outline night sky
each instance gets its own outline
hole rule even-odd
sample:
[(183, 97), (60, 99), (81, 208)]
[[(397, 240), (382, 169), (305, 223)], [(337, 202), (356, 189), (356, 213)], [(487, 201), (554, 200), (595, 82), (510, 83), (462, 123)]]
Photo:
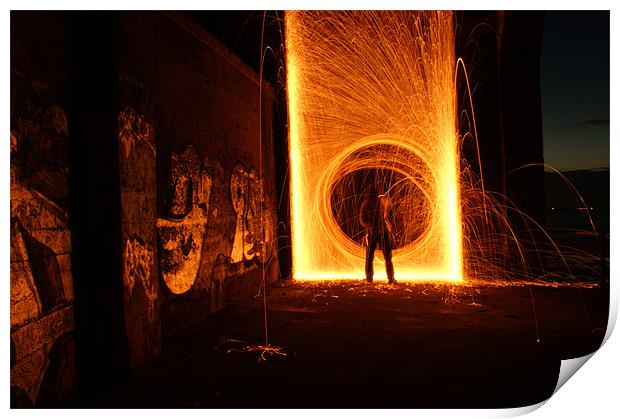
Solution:
[(609, 106), (610, 94), (609, 77), (610, 55), (609, 12), (587, 11), (548, 11), (546, 15), (541, 58), (541, 79), (544, 145), (544, 155), (546, 163), (560, 170), (609, 168)]

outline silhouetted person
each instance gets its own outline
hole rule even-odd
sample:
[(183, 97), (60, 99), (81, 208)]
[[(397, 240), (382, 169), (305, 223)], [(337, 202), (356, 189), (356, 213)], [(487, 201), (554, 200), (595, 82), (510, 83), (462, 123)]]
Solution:
[(378, 194), (376, 187), (370, 184), (365, 190), (360, 208), (360, 222), (366, 232), (367, 243), (365, 269), (366, 275), (366, 279), (369, 283), (373, 281), (373, 264), (374, 254), (378, 244), (384, 255), (388, 280), (390, 284), (394, 284), (394, 271), (392, 261), (392, 253), (391, 226), (393, 215), (391, 205), (387, 196)]

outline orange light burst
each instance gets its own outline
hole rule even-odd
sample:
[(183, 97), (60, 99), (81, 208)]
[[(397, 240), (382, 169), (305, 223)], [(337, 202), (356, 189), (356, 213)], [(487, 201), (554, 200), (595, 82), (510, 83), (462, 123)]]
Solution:
[[(285, 15), (291, 182), (293, 273), (294, 279), (361, 279), (365, 277), (364, 266), (365, 253), (355, 215), (361, 185), (370, 178), (381, 179), (380, 192), (391, 198), (396, 216), (394, 263), (397, 280), (436, 280), (461, 281), (463, 276), (461, 217), (460, 211), (453, 16), (449, 11), (294, 11)], [(376, 279), (386, 279), (384, 270), (376, 266)]]

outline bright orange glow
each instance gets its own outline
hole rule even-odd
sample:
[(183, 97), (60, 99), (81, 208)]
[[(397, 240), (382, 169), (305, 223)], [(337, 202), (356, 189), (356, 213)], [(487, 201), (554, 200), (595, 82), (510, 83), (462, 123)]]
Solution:
[[(353, 181), (352, 174), (369, 172), (392, 173), (395, 180), (384, 193), (391, 198), (401, 220), (399, 235), (403, 244), (394, 251), (393, 260), (397, 280), (429, 280), (462, 281), (463, 267), (456, 104), (454, 36), (452, 12), (370, 11), (301, 11), (285, 13), (286, 51), (291, 177), (291, 214), (294, 278), (316, 280), (364, 278), (365, 247), (344, 232), (338, 205), (345, 206), (337, 192)], [(375, 263), (375, 279), (386, 279), (382, 256)]]

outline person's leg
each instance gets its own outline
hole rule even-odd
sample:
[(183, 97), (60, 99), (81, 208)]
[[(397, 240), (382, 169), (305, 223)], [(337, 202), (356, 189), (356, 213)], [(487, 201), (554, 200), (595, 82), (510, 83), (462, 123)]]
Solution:
[(373, 269), (373, 263), (374, 255), (377, 244), (377, 239), (375, 235), (369, 234), (368, 239), (368, 246), (366, 252), (366, 263), (365, 267), (366, 277), (366, 281), (371, 282), (373, 281), (374, 270)]
[(388, 279), (388, 283), (392, 284), (395, 282), (394, 277), (394, 270), (392, 260), (392, 245), (390, 236), (388, 232), (385, 232), (382, 236), (382, 242), (381, 244), (386, 266), (386, 272)]

